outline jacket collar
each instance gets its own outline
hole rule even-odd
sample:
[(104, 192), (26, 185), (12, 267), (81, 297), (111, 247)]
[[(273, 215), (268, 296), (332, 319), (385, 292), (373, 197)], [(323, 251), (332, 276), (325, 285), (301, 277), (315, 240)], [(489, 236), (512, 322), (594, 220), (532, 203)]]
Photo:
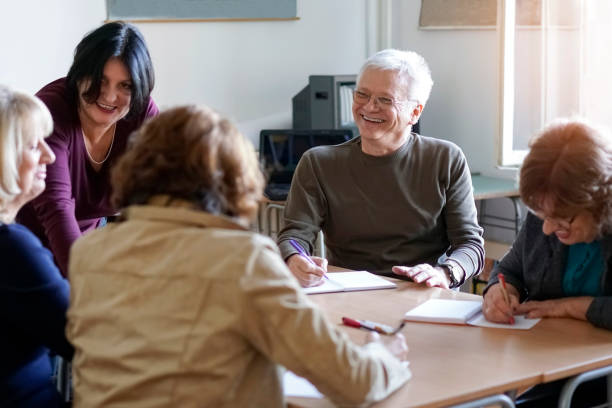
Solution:
[(204, 228), (208, 227), (228, 229), (244, 230), (248, 230), (247, 226), (238, 219), (229, 217), (224, 215), (214, 215), (201, 210), (193, 203), (186, 200), (171, 197), (167, 195), (156, 195), (149, 200), (146, 205), (134, 205), (124, 209), (122, 217), (127, 220), (142, 219), (156, 221), (179, 223)]

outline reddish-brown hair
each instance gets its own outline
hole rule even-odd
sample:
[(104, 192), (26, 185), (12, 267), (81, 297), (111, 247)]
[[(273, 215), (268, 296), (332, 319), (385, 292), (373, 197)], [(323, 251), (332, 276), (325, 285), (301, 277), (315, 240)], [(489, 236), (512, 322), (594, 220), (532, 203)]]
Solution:
[(546, 127), (530, 141), (530, 151), (524, 160), (520, 172), (520, 195), (525, 204), (534, 211), (541, 212), (544, 200), (550, 200), (555, 213), (546, 215), (558, 218), (570, 218), (583, 210), (589, 211), (597, 220), (602, 231), (609, 231), (612, 226), (611, 212), (612, 198), (612, 138), (608, 132), (580, 120), (559, 120)]
[(114, 168), (112, 174), (113, 195), (112, 202), (119, 208), (135, 204), (146, 204), (153, 195), (163, 194), (192, 201), (205, 211), (248, 219), (253, 219), (262, 196), (264, 182), (252, 144), (227, 120), (208, 107), (191, 105), (174, 108), (164, 112), (144, 124), (140, 130), (132, 135), (129, 148)]

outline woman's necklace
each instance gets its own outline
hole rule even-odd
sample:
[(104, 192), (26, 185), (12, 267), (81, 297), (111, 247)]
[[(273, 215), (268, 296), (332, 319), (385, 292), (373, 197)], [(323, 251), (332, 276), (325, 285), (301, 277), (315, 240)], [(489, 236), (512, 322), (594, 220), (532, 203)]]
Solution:
[(86, 152), (90, 161), (97, 165), (102, 165), (109, 157), (114, 143), (116, 128), (116, 122), (113, 126), (113, 132), (110, 146), (109, 147), (106, 155), (102, 161), (96, 161), (91, 155), (87, 147), (86, 135), (82, 127), (81, 128), (84, 140)]

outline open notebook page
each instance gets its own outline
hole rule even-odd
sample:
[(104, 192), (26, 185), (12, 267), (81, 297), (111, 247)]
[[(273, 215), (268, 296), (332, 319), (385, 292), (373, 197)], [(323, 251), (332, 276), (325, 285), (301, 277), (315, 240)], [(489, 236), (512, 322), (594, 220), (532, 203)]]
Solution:
[(328, 279), (323, 279), (323, 284), (315, 287), (304, 288), (305, 293), (311, 294), (337, 292), (381, 289), (394, 288), (398, 286), (392, 282), (366, 271), (353, 271), (349, 272), (327, 273)]
[(404, 320), (409, 321), (415, 321), (435, 323), (465, 324), (475, 326), (497, 328), (529, 330), (541, 320), (539, 319), (528, 319), (523, 316), (515, 316), (515, 324), (505, 324), (493, 323), (486, 320), (481, 312), (482, 306), (482, 300), (466, 300), (444, 299), (430, 299), (404, 314)]
[(508, 324), (494, 323), (487, 320), (482, 313), (478, 313), (478, 314), (468, 321), (468, 324), (473, 326), (493, 328), (515, 329), (522, 330), (529, 330), (538, 323), (541, 319), (538, 318), (534, 319), (525, 318), (527, 317), (520, 315), (514, 315), (515, 324)]

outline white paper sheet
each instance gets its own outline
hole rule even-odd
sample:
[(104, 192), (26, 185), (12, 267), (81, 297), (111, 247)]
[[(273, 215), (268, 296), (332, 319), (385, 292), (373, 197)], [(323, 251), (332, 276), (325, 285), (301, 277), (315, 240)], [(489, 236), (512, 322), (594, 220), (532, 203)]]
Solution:
[(529, 319), (524, 316), (520, 315), (514, 315), (515, 323), (513, 324), (504, 324), (494, 323), (489, 321), (485, 319), (484, 315), (480, 313), (468, 322), (469, 325), (481, 327), (496, 328), (510, 329), (523, 330), (529, 330), (538, 323), (542, 319)]
[(290, 371), (286, 371), (283, 378), (284, 394), (286, 396), (302, 397), (313, 398), (323, 398), (323, 395), (307, 380), (303, 378), (296, 375)]
[(351, 272), (327, 273), (328, 279), (324, 279), (324, 284), (314, 287), (304, 288), (304, 291), (308, 294), (327, 293), (331, 292), (354, 291), (380, 289), (397, 288), (396, 284), (377, 275), (364, 271), (353, 271)]

